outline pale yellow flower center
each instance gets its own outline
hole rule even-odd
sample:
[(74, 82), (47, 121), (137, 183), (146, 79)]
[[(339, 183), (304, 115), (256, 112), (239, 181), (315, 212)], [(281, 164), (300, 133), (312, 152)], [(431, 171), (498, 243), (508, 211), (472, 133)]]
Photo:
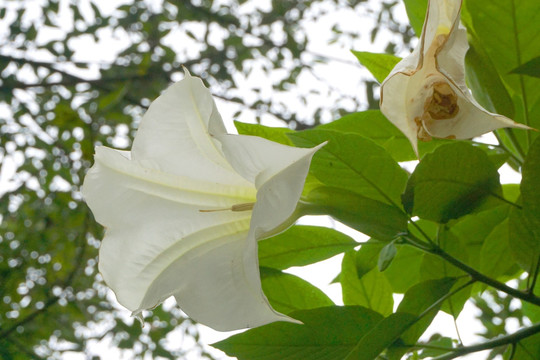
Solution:
[[(440, 50), (446, 39), (447, 35), (443, 33), (436, 36), (425, 55), (424, 59), (425, 73), (426, 73), (424, 90), (427, 96), (425, 98), (422, 115), (414, 118), (417, 128), (417, 136), (419, 140), (426, 141), (430, 141), (431, 137), (426, 128), (434, 121), (446, 120), (454, 118), (459, 113), (458, 98), (456, 93), (438, 70), (436, 64), (436, 55)], [(431, 82), (428, 78), (432, 78)]]

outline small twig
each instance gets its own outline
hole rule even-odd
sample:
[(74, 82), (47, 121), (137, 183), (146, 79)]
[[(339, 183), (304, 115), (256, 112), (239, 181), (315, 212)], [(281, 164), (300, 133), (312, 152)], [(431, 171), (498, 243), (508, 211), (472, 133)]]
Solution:
[(538, 306), (540, 306), (540, 298), (531, 293), (527, 293), (511, 287), (479, 272), (446, 252), (440, 247), (436, 245), (431, 240), (432, 246), (428, 248), (421, 244), (426, 244), (418, 239), (411, 233), (401, 237), (409, 244), (427, 252), (440, 257), (456, 267), (462, 270), (471, 276), (472, 279), (483, 283), (514, 297)]
[(512, 334), (504, 336), (494, 339), (475, 345), (464, 347), (459, 347), (451, 350), (452, 353), (443, 355), (435, 358), (432, 360), (450, 360), (467, 354), (495, 348), (501, 346), (518, 343), (521, 340), (536, 334), (540, 333), (540, 322), (530, 327), (522, 329)]

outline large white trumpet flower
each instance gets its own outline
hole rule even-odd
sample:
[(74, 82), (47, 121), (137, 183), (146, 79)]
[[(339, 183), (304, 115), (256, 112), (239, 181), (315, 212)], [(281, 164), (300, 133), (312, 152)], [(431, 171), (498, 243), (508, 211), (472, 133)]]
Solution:
[(186, 71), (185, 79), (173, 85), (154, 101), (143, 118), (130, 153), (105, 147), (96, 147), (95, 162), (85, 178), (82, 193), (97, 221), (107, 229), (99, 253), (99, 270), (121, 304), (137, 315), (143, 310), (155, 307), (169, 297), (174, 296), (181, 309), (196, 321), (222, 331), (258, 326), (277, 321), (297, 321), (273, 310), (262, 291), (258, 268), (257, 241), (289, 226), (295, 219), (294, 213), (301, 194), (312, 156), (319, 147), (308, 149), (295, 148), (275, 143), (258, 137), (228, 134), (209, 91), (198, 78), (191, 77)]

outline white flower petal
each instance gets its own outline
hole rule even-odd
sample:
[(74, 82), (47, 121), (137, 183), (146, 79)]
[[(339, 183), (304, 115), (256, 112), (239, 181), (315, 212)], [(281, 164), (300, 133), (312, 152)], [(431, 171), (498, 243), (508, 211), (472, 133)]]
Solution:
[(191, 317), (218, 330), (231, 330), (262, 325), (275, 321), (297, 321), (274, 311), (262, 291), (258, 269), (257, 240), (269, 232), (282, 230), (294, 220), (289, 218), (296, 208), (314, 149), (296, 149), (253, 137), (228, 135), (208, 91), (200, 81), (186, 74), (186, 78), (169, 89), (153, 103), (142, 123), (131, 153), (102, 147), (96, 147), (95, 163), (86, 176), (82, 192), (97, 220), (107, 228), (100, 250), (99, 268), (106, 282), (115, 293), (119, 302), (135, 314), (158, 305), (168, 297), (175, 296), (181, 308)]
[(181, 175), (203, 180), (210, 178), (216, 178), (222, 183), (234, 184), (243, 181), (233, 170), (223, 156), (219, 143), (209, 135), (208, 126), (212, 124), (213, 131), (218, 132), (225, 131), (223, 123), (210, 93), (200, 79), (192, 77), (187, 71), (184, 80), (173, 84), (154, 101), (144, 116), (139, 127), (132, 149), (132, 159), (144, 162), (144, 166), (177, 175)]
[(266, 139), (254, 136), (240, 135), (227, 135), (215, 136), (222, 144), (223, 153), (233, 168), (247, 180), (255, 185), (258, 190), (270, 178), (291, 165), (299, 161), (305, 161), (309, 164), (311, 157), (322, 145), (316, 147), (311, 149), (293, 147), (273, 142)]
[[(252, 227), (255, 238), (260, 239), (262, 235), (272, 231), (286, 220), (293, 214), (303, 189), (303, 185), (308, 172), (312, 156), (324, 143), (316, 147), (307, 149), (291, 147), (253, 136), (229, 135), (223, 135), (216, 138), (221, 141), (224, 154), (236, 171), (258, 187), (257, 201), (253, 210)], [(285, 228), (292, 224), (288, 223)]]
[(414, 77), (398, 72), (386, 79), (381, 87), (380, 108), (383, 113), (410, 141), (416, 154), (418, 154), (417, 143), (417, 136), (418, 128), (413, 117), (409, 115), (408, 102), (406, 101), (402, 101), (403, 96), (408, 93), (410, 80)]
[(173, 281), (178, 278), (178, 274), (193, 274), (194, 281), (187, 280), (184, 287), (175, 294), (178, 304), (192, 318), (217, 330), (223, 331), (260, 326), (277, 321), (299, 322), (272, 309), (262, 291), (258, 267), (257, 248), (256, 241), (250, 238), (246, 239), (246, 232), (227, 238), (220, 239), (220, 243), (214, 243), (207, 247), (200, 247), (188, 255), (190, 261), (183, 264), (179, 262), (172, 265), (170, 269), (170, 276)]

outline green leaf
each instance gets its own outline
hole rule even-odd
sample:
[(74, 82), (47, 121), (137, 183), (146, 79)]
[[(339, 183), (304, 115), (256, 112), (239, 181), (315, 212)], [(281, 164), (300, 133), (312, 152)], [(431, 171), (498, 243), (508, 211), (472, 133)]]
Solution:
[(460, 241), (466, 249), (470, 259), (474, 259), (470, 266), (477, 267), (479, 263), (475, 260), (481, 257), (482, 248), (486, 240), (498, 225), (507, 218), (510, 209), (510, 205), (504, 205), (476, 213), (470, 214), (449, 223), (450, 230), (455, 237), (460, 239)]
[[(422, 350), (419, 356), (420, 359), (431, 358), (445, 354), (452, 351), (452, 349), (454, 346), (453, 339), (446, 337), (436, 337), (430, 340), (427, 344), (435, 348), (426, 348)], [(444, 348), (449, 350), (443, 350)]]
[(320, 187), (308, 193), (305, 199), (309, 204), (308, 212), (312, 215), (322, 214), (331, 216), (335, 219), (367, 235), (380, 240), (389, 241), (393, 240), (400, 233), (407, 231), (407, 217), (405, 213), (394, 206), (389, 205), (385, 203), (361, 196), (355, 193), (336, 188), (326, 187)]
[(399, 208), (399, 200), (407, 180), (407, 174), (391, 157), (384, 149), (372, 141), (359, 135), (327, 130), (310, 130), (302, 132), (290, 134), (292, 140), (297, 146), (312, 147), (327, 141), (329, 142), (315, 154), (312, 161), (310, 171), (319, 181), (326, 185), (354, 192), (368, 198), (383, 202)]
[(529, 227), (535, 235), (537, 239), (540, 239), (540, 138), (537, 138), (530, 148), (522, 168), (522, 179), (520, 188), (522, 196), (523, 212), (524, 217)]
[(484, 240), (480, 255), (480, 262), (479, 271), (484, 274), (492, 278), (497, 278), (507, 273), (514, 265), (513, 261), (508, 261), (508, 255), (511, 251), (508, 240), (509, 230), (508, 219), (506, 219), (493, 228), (489, 235)]
[[(526, 302), (522, 302), (522, 310), (524, 315), (527, 316), (532, 323), (536, 323), (540, 322), (540, 308), (536, 305)], [(540, 293), (540, 281), (537, 281), (533, 290), (533, 293), (538, 296)]]
[(347, 360), (375, 360), (381, 352), (395, 342), (399, 337), (417, 318), (415, 315), (407, 313), (398, 312), (392, 314), (379, 323), (365, 335), (360, 340), (354, 348), (344, 359)]
[(360, 248), (356, 253), (356, 261), (357, 277), (360, 278), (372, 270), (376, 268), (380, 251), (381, 251), (384, 246), (384, 243), (370, 238), (367, 242), (363, 243)]
[(420, 37), (427, 9), (427, 5), (428, 1), (426, 0), (404, 0), (405, 5), (407, 14), (411, 25), (415, 32), (418, 38)]
[(295, 312), (289, 315), (303, 322), (303, 325), (281, 322), (274, 323), (249, 330), (212, 345), (225, 352), (228, 356), (236, 357), (240, 360), (303, 360), (307, 359), (328, 360), (343, 359), (351, 350), (359, 339), (383, 319), (381, 315), (371, 310), (362, 307), (352, 306), (345, 307), (329, 307)]
[[(479, 53), (485, 54), (485, 58), (489, 58), (493, 64), (499, 76), (511, 94), (516, 112), (514, 120), (538, 128), (540, 124), (540, 117), (534, 116), (533, 109), (540, 97), (540, 78), (533, 77), (512, 73), (512, 70), (537, 57), (540, 46), (540, 38), (537, 25), (540, 21), (540, 2), (536, 0), (499, 0), (495, 2), (490, 0), (465, 1), (462, 10), (462, 20), (468, 30), (469, 37)], [(524, 131), (510, 130), (515, 133), (525, 151), (529, 144), (529, 138), (536, 137), (537, 133)], [(494, 101), (507, 101), (501, 98)], [(528, 105), (523, 112), (524, 105)]]
[[(368, 111), (353, 113), (343, 117), (338, 120), (319, 126), (318, 129), (331, 130), (349, 133), (355, 133), (370, 139), (385, 149), (392, 157), (397, 162), (416, 160), (418, 159), (412, 149), (409, 139), (389, 121), (386, 118), (379, 110), (368, 110)], [(451, 141), (443, 139), (433, 139), (431, 142), (419, 142), (419, 153), (422, 155), (426, 153), (431, 152), (437, 147)]]
[(271, 238), (263, 240), (259, 242), (259, 262), (260, 266), (268, 267), (281, 270), (294, 266), (303, 266), (321, 261), (343, 252), (348, 251), (359, 245), (357, 242), (350, 237), (338, 231), (329, 228), (313, 226), (302, 226), (298, 225), (290, 228), (284, 232)]
[(457, 142), (439, 147), (432, 154), (427, 154), (418, 165), (410, 178), (403, 196), (403, 204), (407, 211), (424, 219), (445, 223), (452, 219), (458, 218), (477, 209), (490, 198), (500, 198), (502, 192), (497, 170), (486, 154), (481, 150), (463, 142)]
[(475, 99), (487, 110), (496, 113), (501, 114), (510, 118), (514, 118), (514, 105), (508, 92), (496, 70), (490, 57), (480, 53), (483, 48), (475, 44), (474, 39), (471, 43), (465, 59), (466, 63), (466, 76), (467, 84), (470, 88)]
[[(461, 276), (466, 275), (463, 271), (457, 268), (438, 256), (433, 254), (426, 253), (424, 256), (421, 267), (421, 278), (424, 280), (460, 277)], [(438, 241), (440, 247), (447, 253), (457, 258), (461, 261), (467, 263), (468, 257), (467, 249), (463, 244), (460, 238), (457, 238), (451, 231), (445, 230), (441, 230)]]
[(402, 58), (393, 55), (382, 53), (376, 53), (356, 51), (351, 51), (357, 58), (362, 65), (367, 68), (379, 83), (382, 83), (384, 79), (388, 76), (391, 71), (395, 66)]
[(540, 334), (536, 334), (519, 341), (516, 345), (516, 350), (512, 357), (510, 350), (505, 353), (504, 358), (506, 360), (525, 360), (540, 359)]
[[(453, 278), (462, 278), (454, 285), (454, 289), (460, 286), (468, 280), (465, 276), (468, 275), (458, 268), (452, 265), (440, 257), (435, 255), (426, 253), (423, 258), (420, 271), (422, 280)], [(443, 228), (440, 232), (438, 241), (439, 245), (444, 251), (462, 262), (467, 264), (469, 261), (468, 249), (463, 243), (460, 238), (456, 237), (452, 232)], [(463, 308), (470, 295), (472, 288), (471, 287), (462, 291), (443, 303), (442, 310), (453, 316), (457, 317)]]
[(412, 286), (420, 281), (420, 269), (424, 253), (420, 250), (408, 245), (403, 245), (398, 247), (397, 253), (391, 264), (384, 272), (384, 273), (390, 284), (394, 293), (404, 293)]
[(436, 305), (426, 314), (421, 317), (420, 316), (434, 304), (450, 292), (452, 288), (456, 283), (456, 278), (443, 278), (441, 279), (424, 281), (414, 286), (406, 292), (398, 307), (397, 312), (412, 314), (417, 316), (416, 321), (410, 325), (406, 331), (400, 336), (400, 340), (389, 349), (389, 355), (390, 359), (401, 359), (401, 356), (406, 353), (407, 349), (403, 347), (403, 344), (415, 344), (420, 337), (429, 326), (438, 312), (441, 304)]
[(512, 208), (509, 215), (509, 227), (508, 240), (510, 249), (514, 259), (522, 269), (530, 273), (533, 272), (540, 257), (540, 238), (538, 238), (525, 217), (523, 210)]
[(237, 130), (239, 134), (246, 135), (258, 136), (272, 141), (286, 145), (292, 146), (293, 145), (291, 141), (285, 134), (295, 132), (288, 128), (274, 127), (270, 127), (262, 125), (256, 124), (251, 124), (235, 121), (234, 123)]
[(297, 310), (305, 310), (334, 305), (332, 301), (319, 289), (308, 282), (296, 276), (273, 269), (263, 267), (260, 269), (262, 286), (264, 292), (273, 308), (279, 312), (287, 314)]
[(540, 56), (538, 56), (526, 62), (520, 66), (519, 66), (511, 71), (511, 73), (527, 75), (530, 76), (540, 78)]
[(391, 264), (397, 253), (397, 250), (393, 240), (392, 242), (388, 243), (381, 251), (379, 256), (378, 263), (377, 263), (379, 271), (383, 272), (383, 271), (387, 269), (390, 264)]
[(393, 300), (391, 288), (383, 274), (376, 269), (373, 269), (359, 278), (356, 266), (356, 252), (352, 251), (345, 254), (342, 264), (342, 268), (340, 276), (340, 282), (342, 286), (344, 304), (349, 305), (360, 305), (375, 311), (385, 316), (391, 314), (393, 310)]

